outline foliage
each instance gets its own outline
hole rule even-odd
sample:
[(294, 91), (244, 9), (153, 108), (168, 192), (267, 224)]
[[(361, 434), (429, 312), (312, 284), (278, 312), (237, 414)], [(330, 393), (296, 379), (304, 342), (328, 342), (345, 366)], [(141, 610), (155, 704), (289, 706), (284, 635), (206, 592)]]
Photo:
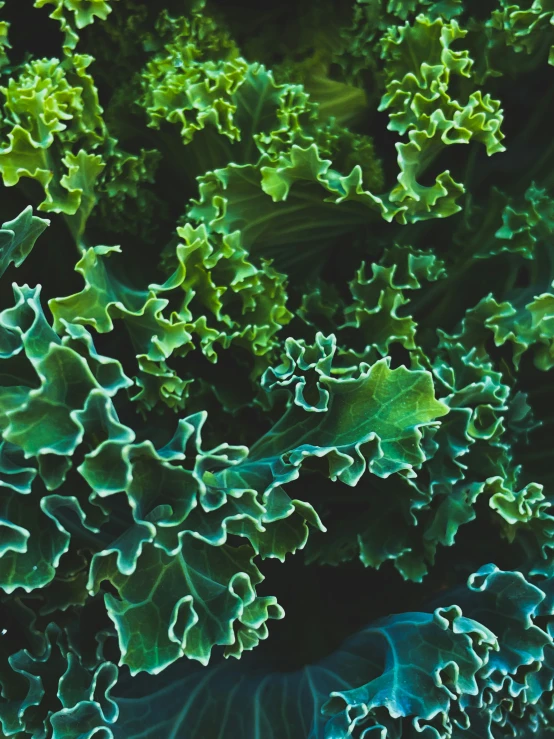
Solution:
[(554, 417), (550, 373), (554, 365), (554, 146), (551, 141), (554, 7), (548, 0), (478, 6), (470, 0), (356, 0), (274, 4), (213, 0), (37, 0), (18, 16), (16, 0), (0, 3), (0, 172), (3, 192), (0, 237), (0, 736), (36, 739), (222, 739), (383, 739), (546, 738), (554, 733), (554, 501), (550, 438)]

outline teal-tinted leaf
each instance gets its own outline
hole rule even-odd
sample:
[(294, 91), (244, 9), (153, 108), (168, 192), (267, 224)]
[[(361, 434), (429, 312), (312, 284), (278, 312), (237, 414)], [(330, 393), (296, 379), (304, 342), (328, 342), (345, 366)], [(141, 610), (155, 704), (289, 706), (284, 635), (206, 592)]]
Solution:
[(32, 209), (29, 205), (16, 219), (4, 223), (0, 231), (0, 278), (12, 262), (17, 268), (21, 265), (33, 248), (36, 241), (49, 224), (49, 221), (32, 215)]
[(238, 656), (243, 648), (250, 648), (267, 634), (265, 619), (282, 617), (282, 611), (273, 597), (257, 597), (254, 588), (262, 578), (252, 559), (253, 551), (248, 547), (212, 546), (195, 541), (191, 536), (183, 536), (179, 553), (171, 556), (149, 544), (144, 547), (135, 573), (127, 576), (119, 572), (113, 555), (96, 555), (91, 569), (90, 588), (95, 593), (104, 579), (110, 580), (118, 592), (118, 598), (110, 594), (105, 595), (107, 609), (117, 629), (123, 662), (127, 664), (133, 674), (142, 670), (157, 673), (183, 655), (207, 664), (214, 645), (225, 645)]

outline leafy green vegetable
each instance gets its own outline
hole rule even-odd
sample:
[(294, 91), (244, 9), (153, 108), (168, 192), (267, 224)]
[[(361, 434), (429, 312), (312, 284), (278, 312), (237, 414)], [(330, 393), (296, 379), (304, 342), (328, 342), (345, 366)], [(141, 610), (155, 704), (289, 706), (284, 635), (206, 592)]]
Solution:
[(462, 0), (350, 0), (259, 5), (249, 1), (37, 0), (17, 16), (17, 2), (0, 3), (0, 164), (3, 210), (0, 232), (0, 736), (22, 739), (348, 739), (471, 739), (546, 739), (554, 732), (554, 505), (551, 443), (554, 409), (548, 373), (554, 368), (554, 149), (552, 142), (554, 7), (549, 0), (482, 5)]

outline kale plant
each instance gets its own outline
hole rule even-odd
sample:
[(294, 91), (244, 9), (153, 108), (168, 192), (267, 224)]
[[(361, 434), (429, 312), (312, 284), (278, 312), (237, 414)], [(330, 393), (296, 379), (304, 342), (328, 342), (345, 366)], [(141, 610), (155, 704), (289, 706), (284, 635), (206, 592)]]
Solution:
[(271, 4), (240, 0), (10, 0), (0, 3), (0, 536), (0, 739), (524, 739), (554, 736), (554, 393), (548, 373), (554, 366), (554, 2), (550, 0), (288, 0)]

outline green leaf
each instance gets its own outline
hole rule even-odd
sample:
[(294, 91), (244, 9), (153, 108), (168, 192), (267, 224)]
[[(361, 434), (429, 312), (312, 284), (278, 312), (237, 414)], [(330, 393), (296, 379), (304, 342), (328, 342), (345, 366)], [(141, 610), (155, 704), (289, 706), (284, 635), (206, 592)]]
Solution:
[[(68, 322), (92, 326), (99, 333), (113, 331), (115, 319), (121, 319), (129, 331), (136, 352), (138, 392), (133, 397), (149, 410), (160, 400), (171, 407), (183, 408), (189, 391), (190, 379), (180, 377), (165, 361), (173, 357), (183, 357), (198, 347), (211, 363), (218, 360), (217, 348), (226, 349), (234, 344), (243, 347), (255, 358), (252, 374), (257, 377), (267, 366), (276, 343), (275, 336), (290, 320), (291, 314), (286, 307), (287, 298), (285, 277), (264, 260), (258, 268), (249, 260), (236, 235), (227, 237), (209, 236), (203, 225), (196, 229), (188, 224), (178, 229), (180, 240), (173, 254), (166, 254), (165, 261), (172, 270), (164, 284), (150, 284), (147, 289), (139, 290), (118, 278), (107, 262), (121, 250), (117, 247), (94, 247), (86, 250), (75, 269), (84, 277), (85, 287), (80, 293), (49, 301), (49, 306), (54, 316), (56, 331)], [(163, 312), (171, 301), (178, 309)]]
[[(397, 144), (399, 166), (401, 170), (398, 180), (399, 184), (391, 193), (392, 201), (410, 203), (422, 217), (424, 212), (440, 214), (444, 217), (460, 210), (458, 200), (464, 189), (462, 184), (455, 181), (447, 170), (436, 176), (434, 185), (424, 186), (417, 182), (445, 145), (478, 141), (484, 144), (488, 155), (504, 151), (500, 128), (503, 117), (499, 101), (473, 88), (471, 71), (473, 62), (467, 50), (455, 51), (450, 47), (454, 42), (465, 37), (467, 33), (454, 21), (445, 24), (440, 17), (432, 21), (424, 15), (419, 15), (411, 25), (408, 21), (403, 27), (393, 26), (381, 41), (382, 55), (386, 62), (386, 90), (378, 109), (390, 111), (389, 129), (408, 136), (409, 142)], [(455, 99), (451, 91), (456, 81), (461, 93)]]
[(385, 477), (393, 473), (411, 469), (425, 461), (425, 455), (420, 446), (423, 428), (433, 424), (448, 412), (446, 406), (435, 399), (430, 375), (424, 371), (411, 371), (402, 366), (392, 370), (386, 357), (371, 367), (363, 366), (359, 377), (343, 380), (322, 376), (318, 382), (329, 394), (328, 410), (323, 413), (308, 413), (292, 404), (267, 436), (262, 438), (251, 450), (249, 464), (273, 466), (272, 458), (292, 474), (294, 467), (299, 466), (307, 456), (328, 456), (330, 477), (354, 486), (367, 467), (372, 473)]
[(95, 556), (91, 569), (89, 588), (96, 593), (103, 580), (108, 579), (118, 591), (118, 597), (109, 594), (105, 596), (107, 610), (117, 628), (123, 663), (128, 665), (132, 674), (145, 670), (154, 674), (184, 655), (207, 664), (214, 645), (226, 645), (235, 656), (267, 636), (265, 621), (269, 618), (281, 618), (283, 613), (273, 597), (257, 597), (254, 588), (263, 579), (252, 561), (253, 551), (248, 547), (235, 548), (227, 546), (216, 547), (197, 542), (190, 536), (184, 536), (178, 553), (171, 557), (148, 543), (139, 558), (139, 570), (128, 576), (119, 573), (114, 555), (107, 553)]
[(32, 250), (38, 238), (51, 222), (32, 215), (32, 207), (28, 206), (14, 220), (5, 222), (0, 230), (0, 278), (12, 262), (17, 267), (21, 266)]
[(79, 39), (77, 31), (93, 23), (96, 17), (105, 21), (112, 9), (111, 3), (105, 0), (63, 0), (35, 0), (34, 7), (41, 8), (50, 5), (55, 6), (49, 17), (60, 23), (61, 29), (64, 34), (64, 51), (68, 52), (74, 49)]
[(118, 711), (117, 706), (110, 696), (110, 691), (117, 679), (117, 668), (111, 663), (97, 660), (93, 666), (84, 666), (82, 656), (73, 651), (67, 632), (51, 621), (45, 628), (43, 648), (36, 654), (24, 649), (12, 653), (0, 674), (0, 680), (3, 690), (0, 702), (0, 723), (6, 736), (17, 734), (26, 734), (39, 737), (53, 736), (59, 739), (79, 739), (96, 735), (100, 732), (109, 737), (113, 737), (110, 728), (117, 718)]
[(344, 309), (346, 321), (341, 328), (353, 327), (367, 340), (367, 345), (375, 347), (381, 355), (386, 355), (392, 342), (398, 342), (408, 349), (416, 349), (416, 336), (417, 324), (404, 308), (410, 302), (402, 290), (422, 288), (419, 280), (435, 280), (444, 275), (444, 267), (432, 254), (406, 247), (395, 246), (384, 253), (380, 264), (372, 264), (372, 276), (367, 278), (365, 272), (366, 264), (362, 264), (350, 286), (353, 303)]
[(69, 55), (61, 62), (57, 58), (31, 61), (21, 67), (19, 77), (9, 79), (7, 87), (0, 88), (5, 98), (4, 107), (6, 121), (13, 123), (7, 133), (8, 145), (0, 149), (0, 170), (5, 186), (16, 186), (22, 176), (37, 180), (44, 190), (45, 198), (39, 206), (39, 210), (74, 215), (81, 207), (80, 224), (74, 237), (80, 238), (86, 220), (95, 202), (92, 188), (104, 165), (101, 155), (89, 152), (105, 141), (106, 133), (97, 91), (92, 78), (87, 70), (93, 58), (82, 55)]

